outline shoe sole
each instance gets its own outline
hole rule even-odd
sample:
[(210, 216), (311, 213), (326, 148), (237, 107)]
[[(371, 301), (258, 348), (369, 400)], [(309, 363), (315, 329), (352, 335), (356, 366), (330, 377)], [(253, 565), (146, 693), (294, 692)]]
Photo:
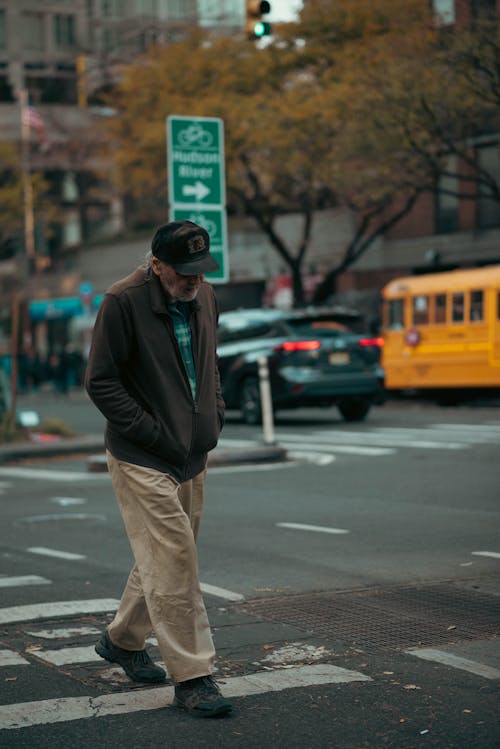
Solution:
[(94, 648), (96, 653), (105, 660), (111, 663), (117, 663), (124, 671), (130, 679), (136, 682), (149, 684), (156, 683), (160, 683), (165, 681), (166, 675), (150, 678), (139, 678), (128, 671), (119, 660), (113, 657), (110, 651), (98, 643)]
[(232, 711), (232, 705), (228, 704), (219, 706), (219, 707), (211, 711), (205, 710), (199, 710), (195, 708), (190, 708), (182, 702), (175, 696), (173, 704), (176, 707), (187, 712), (192, 715), (201, 718), (223, 717)]

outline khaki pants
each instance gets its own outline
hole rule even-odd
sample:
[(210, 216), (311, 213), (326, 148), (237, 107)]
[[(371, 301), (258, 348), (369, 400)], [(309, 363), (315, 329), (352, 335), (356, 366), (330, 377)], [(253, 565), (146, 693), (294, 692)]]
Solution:
[(181, 681), (212, 673), (215, 654), (209, 623), (199, 584), (196, 545), (203, 507), (205, 471), (182, 485), (166, 473), (117, 460), (108, 451), (107, 459), (114, 490), (135, 559), (135, 564), (130, 574), (115, 617), (108, 629), (113, 644), (128, 650), (142, 650), (145, 646), (145, 640), (154, 629), (161, 654), (170, 676), (174, 681)]

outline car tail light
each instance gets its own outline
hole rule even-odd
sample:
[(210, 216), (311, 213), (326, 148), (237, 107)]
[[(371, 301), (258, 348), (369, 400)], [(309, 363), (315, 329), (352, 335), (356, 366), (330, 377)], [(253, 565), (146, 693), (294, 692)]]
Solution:
[(366, 337), (368, 338), (363, 338), (359, 340), (359, 345), (365, 347), (377, 347), (382, 348), (384, 344), (384, 340), (383, 337)]
[(308, 351), (315, 350), (320, 348), (321, 344), (319, 340), (306, 340), (302, 341), (286, 341), (276, 346), (276, 350), (281, 351), (291, 352), (302, 351)]

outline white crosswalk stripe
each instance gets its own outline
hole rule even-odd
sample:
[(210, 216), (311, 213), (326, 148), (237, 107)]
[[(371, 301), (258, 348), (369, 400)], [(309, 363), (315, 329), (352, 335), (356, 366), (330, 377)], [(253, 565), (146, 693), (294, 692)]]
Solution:
[[(328, 465), (331, 461), (323, 460), (314, 460), (314, 456), (338, 456), (347, 455), (374, 458), (392, 455), (399, 450), (406, 449), (440, 450), (451, 451), (467, 449), (474, 445), (487, 442), (500, 443), (500, 425), (494, 422), (490, 424), (449, 424), (443, 423), (419, 427), (365, 427), (358, 429), (340, 427), (336, 429), (314, 429), (304, 436), (277, 428), (275, 434), (277, 442), (288, 450), (289, 458), (308, 460), (321, 465)], [(306, 445), (306, 450), (300, 448)]]

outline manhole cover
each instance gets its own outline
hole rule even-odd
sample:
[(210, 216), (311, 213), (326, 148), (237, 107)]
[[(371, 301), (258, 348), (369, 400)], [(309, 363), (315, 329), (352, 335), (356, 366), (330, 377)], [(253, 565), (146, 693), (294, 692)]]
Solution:
[(433, 585), (364, 590), (353, 592), (328, 592), (257, 599), (237, 605), (247, 613), (294, 626), (310, 634), (340, 641), (345, 647), (372, 650), (395, 649), (483, 638), (493, 638), (500, 635), (500, 597), (458, 588), (451, 584), (435, 584)]

